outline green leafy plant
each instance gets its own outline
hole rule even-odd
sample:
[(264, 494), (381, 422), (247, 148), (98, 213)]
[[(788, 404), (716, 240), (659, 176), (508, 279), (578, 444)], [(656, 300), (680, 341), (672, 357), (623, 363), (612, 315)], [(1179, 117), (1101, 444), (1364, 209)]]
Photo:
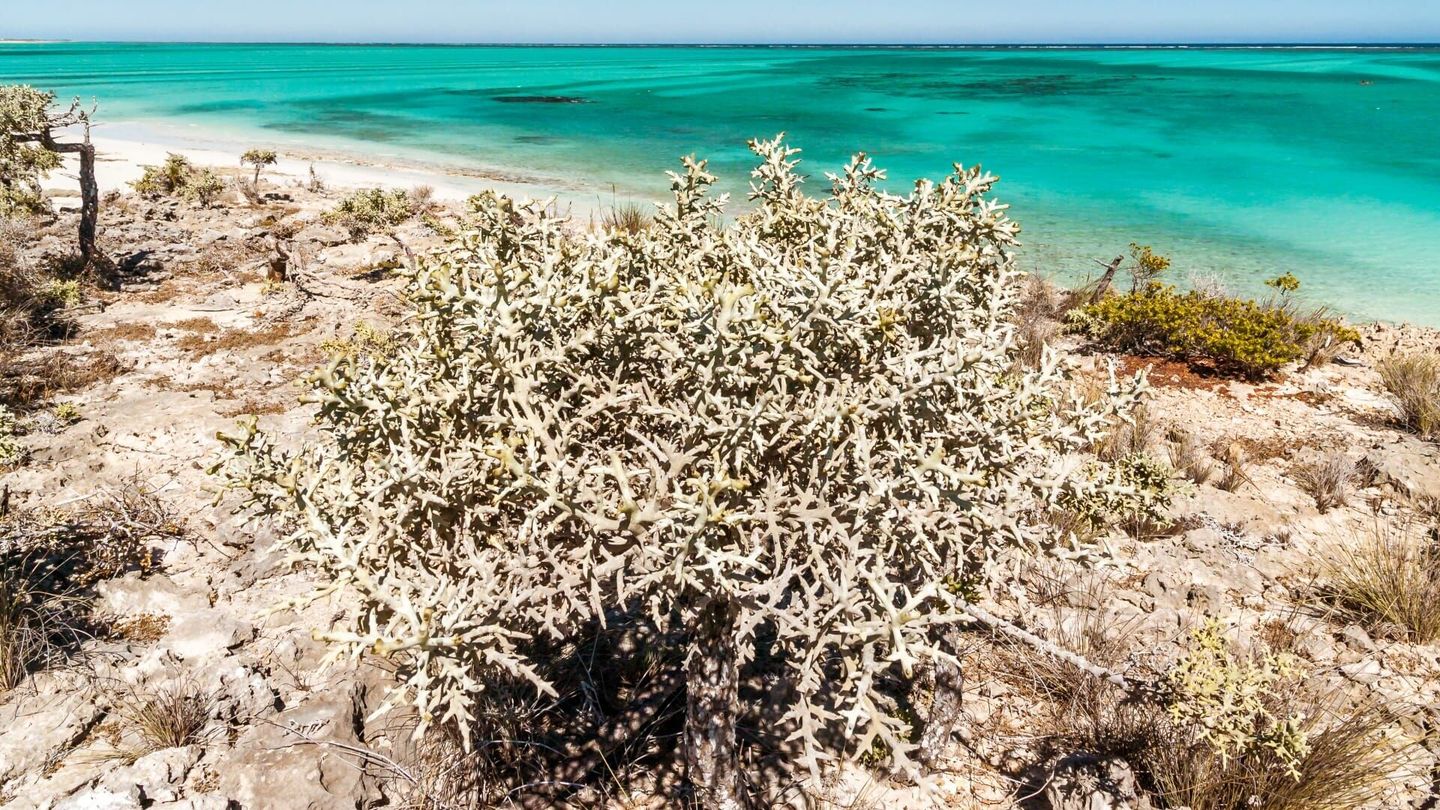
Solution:
[[(1396, 712), (1375, 700), (1337, 709), (1327, 700), (1307, 696), (1304, 689), (1293, 684), (1266, 697), (1273, 710), (1291, 718), (1284, 736), (1291, 741), (1254, 747), (1239, 755), (1224, 755), (1208, 742), (1198, 739), (1194, 727), (1169, 729), (1156, 736), (1138, 757), (1166, 806), (1208, 810), (1349, 810), (1362, 807), (1402, 807), (1405, 782), (1422, 772), (1424, 753), (1421, 740), (1403, 730), (1407, 722)], [(1297, 748), (1303, 738), (1303, 754)]]
[[(101, 202), (95, 174), (96, 152), (90, 139), (91, 111), (83, 109), (76, 98), (67, 109), (53, 107), (56, 95), (25, 85), (0, 85), (0, 220), (47, 213), (51, 210), (41, 185), (41, 180), (62, 165), (62, 154), (77, 155), (81, 204), (77, 232), (77, 245), (82, 266), (88, 269), (99, 269), (109, 265), (95, 243)], [(83, 131), (83, 141), (68, 141), (63, 133), (77, 127)]]
[(242, 154), (240, 161), (242, 165), (249, 165), (254, 167), (254, 173), (252, 185), (258, 186), (261, 174), (263, 168), (276, 165), (278, 161), (278, 155), (274, 150), (262, 149), (250, 149)]
[(1265, 698), (1282, 683), (1298, 676), (1298, 661), (1285, 654), (1268, 653), (1248, 659), (1232, 654), (1220, 623), (1211, 618), (1192, 631), (1185, 653), (1168, 669), (1162, 681), (1163, 698), (1173, 724), (1194, 729), (1200, 740), (1211, 745), (1223, 764), (1260, 748), (1270, 751), (1285, 770), (1298, 779), (1298, 765), (1308, 752), (1308, 742), (1298, 717), (1277, 716)]
[(74, 404), (69, 402), (62, 402), (55, 405), (52, 411), (52, 415), (56, 423), (61, 426), (69, 426), (78, 423), (82, 418), (82, 414), (80, 408)]
[(1132, 242), (1130, 245), (1132, 285), (1132, 292), (1148, 287), (1153, 280), (1164, 274), (1171, 267), (1171, 261), (1169, 257), (1155, 253), (1151, 246)]
[(388, 230), (412, 218), (417, 212), (415, 199), (403, 189), (388, 190), (373, 188), (356, 191), (341, 200), (336, 207), (324, 215), (325, 222), (343, 227), (354, 238), (360, 238), (375, 232)]
[(226, 186), (222, 178), (209, 168), (205, 168), (194, 173), (186, 183), (183, 193), (186, 198), (195, 202), (204, 207), (209, 207), (224, 191)]
[(54, 95), (26, 85), (0, 86), (0, 218), (45, 212), (50, 209), (41, 186), (41, 179), (62, 165), (61, 155), (36, 139), (23, 139), (18, 136), (50, 129), (49, 110), (55, 99)]
[(132, 188), (143, 197), (150, 199), (177, 197), (193, 201), (208, 208), (226, 188), (224, 182), (212, 169), (195, 167), (187, 157), (172, 152), (161, 166), (144, 166), (141, 178), (131, 183)]
[[(311, 378), (319, 428), (302, 453), (283, 450), (252, 421), (222, 440), (229, 452), (218, 466), (243, 510), (281, 521), (286, 551), (316, 567), (327, 585), (309, 599), (342, 590), (359, 608), (323, 635), (340, 655), (379, 654), (397, 661), (401, 680), (386, 705), (411, 704), (422, 726), (448, 722), (465, 735), (496, 678), (521, 679), (543, 694), (552, 689), (526, 650), (624, 610), (639, 610), (685, 658), (686, 728), (680, 744), (696, 798), (708, 808), (738, 802), (739, 668), (763, 646), (788, 688), (767, 730), (794, 739), (797, 766), (817, 773), (827, 759), (884, 750), (892, 768), (915, 774), (913, 724), (884, 685), (936, 660), (954, 661), (943, 633), (1005, 576), (1004, 555), (1094, 552), (1054, 536), (1043, 516), (1056, 501), (1130, 503), (1157, 475), (1143, 459), (1077, 468), (1076, 456), (1118, 414), (1135, 406), (1139, 383), (1114, 381), (1091, 403), (1071, 396), (1069, 375), (1053, 354), (1018, 372), (1012, 315), (1021, 282), (1012, 254), (1017, 228), (988, 196), (994, 177), (970, 168), (899, 198), (875, 187), (884, 174), (858, 155), (819, 198), (804, 194), (794, 151), (778, 139), (751, 144), (759, 159), (750, 184), (754, 209), (721, 228), (724, 199), (708, 195), (715, 178), (693, 158), (671, 178), (674, 202), (638, 233), (578, 234), (544, 205), (479, 194), (450, 246), (407, 273), (409, 311), (385, 354), (342, 354)], [(361, 198), (397, 210), (382, 191)]]
[(1299, 279), (1290, 272), (1286, 272), (1284, 275), (1269, 279), (1264, 282), (1266, 286), (1276, 290), (1283, 295), (1291, 294), (1299, 290), (1301, 286)]
[(27, 452), (17, 436), (18, 423), (14, 413), (6, 406), (0, 404), (0, 468), (12, 467), (23, 461)]
[(1312, 345), (1358, 342), (1360, 334), (1336, 320), (1322, 316), (1298, 317), (1289, 307), (1209, 294), (1194, 290), (1182, 293), (1169, 285), (1154, 283), (1129, 294), (1111, 296), (1071, 313), (1071, 328), (1114, 350), (1170, 357), (1184, 361), (1209, 365), (1218, 371), (1253, 378), (1268, 378), (1288, 363), (1315, 357)]
[(154, 199), (175, 195), (182, 192), (195, 169), (189, 159), (180, 154), (170, 153), (163, 164), (156, 166), (147, 165), (143, 167), (142, 177), (130, 184), (137, 193), (144, 197)]

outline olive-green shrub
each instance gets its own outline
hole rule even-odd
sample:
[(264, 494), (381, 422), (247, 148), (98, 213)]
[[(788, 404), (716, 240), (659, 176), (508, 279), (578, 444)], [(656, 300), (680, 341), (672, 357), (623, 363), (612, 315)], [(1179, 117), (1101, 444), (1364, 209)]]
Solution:
[(171, 152), (161, 166), (144, 166), (142, 177), (130, 183), (135, 192), (148, 199), (157, 199), (177, 197), (196, 202), (203, 206), (209, 207), (225, 189), (224, 181), (212, 169), (195, 167), (187, 157)]
[(280, 520), (288, 553), (317, 567), (325, 593), (348, 592), (359, 609), (324, 634), (340, 654), (376, 653), (397, 659), (403, 681), (388, 702), (413, 704), (422, 723), (468, 723), (495, 672), (522, 676), (549, 690), (524, 652), (528, 637), (565, 635), (577, 623), (636, 608), (689, 641), (687, 757), (734, 758), (737, 669), (764, 643), (784, 682), (784, 727), (801, 748), (797, 765), (817, 769), (830, 757), (883, 749), (896, 767), (914, 773), (912, 727), (884, 683), (951, 654), (940, 640), (945, 628), (965, 619), (965, 598), (1008, 582), (1010, 554), (1086, 554), (1050, 531), (1044, 519), (1052, 502), (1136, 504), (1125, 473), (1086, 459), (1082, 448), (1138, 398), (1138, 383), (1110, 381), (1106, 395), (1082, 402), (1053, 351), (1032, 368), (1019, 370), (1013, 313), (1021, 280), (1012, 255), (1017, 228), (988, 194), (995, 178), (970, 168), (897, 197), (874, 186), (884, 174), (858, 155), (819, 198), (804, 194), (793, 151), (778, 139), (751, 144), (761, 161), (752, 178), (754, 209), (719, 227), (725, 199), (707, 193), (715, 178), (693, 159), (671, 178), (674, 200), (645, 229), (580, 233), (543, 202), (519, 204), (490, 192), (471, 199), (469, 218), (446, 251), (421, 261), (408, 278), (409, 313), (384, 352), (344, 352), (312, 378), (319, 427), (302, 448), (286, 447), (251, 423), (231, 437), (222, 467), (243, 508)]
[(47, 212), (51, 209), (41, 184), (43, 178), (62, 165), (61, 155), (47, 145), (28, 137), (33, 133), (48, 131), (51, 107), (55, 100), (54, 94), (25, 85), (0, 85), (0, 219)]
[(341, 200), (336, 207), (324, 215), (325, 222), (344, 228), (353, 238), (359, 238), (372, 233), (392, 228), (417, 215), (417, 205), (411, 194), (401, 189), (390, 190), (372, 188), (355, 191)]
[(1306, 316), (1297, 314), (1287, 302), (1261, 302), (1196, 291), (1181, 292), (1171, 285), (1152, 283), (1131, 293), (1109, 296), (1071, 313), (1070, 324), (1077, 331), (1114, 350), (1171, 357), (1183, 361), (1210, 364), (1218, 371), (1250, 378), (1267, 378), (1289, 363), (1319, 357), (1337, 344), (1358, 341), (1359, 333), (1322, 313)]

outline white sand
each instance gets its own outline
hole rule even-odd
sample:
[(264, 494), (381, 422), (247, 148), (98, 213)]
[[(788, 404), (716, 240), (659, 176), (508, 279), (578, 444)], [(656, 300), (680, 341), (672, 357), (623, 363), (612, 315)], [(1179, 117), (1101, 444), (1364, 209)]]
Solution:
[[(303, 184), (308, 181), (311, 167), (328, 188), (350, 189), (368, 187), (407, 188), (424, 185), (433, 188), (436, 199), (462, 200), (489, 188), (518, 199), (545, 199), (554, 197), (562, 208), (568, 206), (573, 216), (583, 218), (596, 214), (599, 207), (594, 193), (577, 188), (560, 188), (483, 176), (477, 172), (416, 164), (334, 155), (311, 155), (295, 151), (278, 150), (279, 164), (265, 168), (263, 178), (271, 185)], [(133, 127), (123, 127), (125, 137), (109, 137), (98, 132), (93, 139), (97, 152), (96, 176), (102, 194), (113, 190), (130, 191), (129, 184), (142, 176), (145, 165), (160, 165), (170, 153), (182, 154), (196, 165), (245, 171), (238, 160), (245, 147), (227, 144), (225, 148), (182, 142), (173, 138), (157, 137)], [(64, 167), (50, 176), (44, 184), (60, 206), (78, 204), (78, 157), (67, 156)]]

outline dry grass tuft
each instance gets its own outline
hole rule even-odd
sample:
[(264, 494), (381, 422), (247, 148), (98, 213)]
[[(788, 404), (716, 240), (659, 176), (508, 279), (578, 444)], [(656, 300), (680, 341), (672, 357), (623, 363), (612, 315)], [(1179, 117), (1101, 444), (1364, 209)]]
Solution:
[(1017, 330), (1017, 340), (1021, 348), (1017, 359), (1022, 366), (1029, 368), (1037, 367), (1045, 350), (1062, 331), (1062, 321), (1069, 304), (1070, 295), (1046, 278), (1031, 274), (1025, 279), (1013, 319)]
[[(1347, 810), (1389, 800), (1418, 763), (1421, 741), (1401, 731), (1406, 720), (1382, 704), (1371, 702), (1341, 707), (1333, 700), (1319, 698), (1300, 683), (1266, 692), (1261, 698), (1273, 717), (1298, 717), (1307, 742), (1294, 767), (1264, 743), (1222, 753), (1200, 724), (1177, 720), (1165, 703), (1144, 692), (1132, 696), (1066, 662), (1059, 661), (1025, 646), (1004, 646), (1002, 675), (1013, 688), (1036, 699), (1041, 709), (1032, 715), (1042, 757), (1079, 751), (1128, 759), (1161, 806), (1210, 810)], [(1101, 611), (1088, 611), (1056, 620), (1047, 639), (1108, 669), (1124, 671), (1141, 683), (1159, 675), (1145, 668), (1128, 667), (1129, 650), (1139, 646), (1131, 625), (1107, 621)], [(1280, 621), (1264, 630), (1272, 652), (1282, 653), (1293, 641), (1293, 629)]]
[(90, 610), (95, 584), (133, 570), (146, 570), (154, 565), (151, 542), (181, 535), (179, 524), (153, 492), (132, 481), (119, 490), (103, 492), (71, 511), (19, 510), (0, 519), (0, 691), (15, 688), (30, 672), (60, 660), (98, 631)]
[(1331, 452), (1318, 460), (1299, 465), (1291, 470), (1290, 475), (1304, 491), (1314, 499), (1317, 508), (1322, 514), (1348, 502), (1351, 485), (1357, 474), (1357, 463), (1342, 452)]
[(1402, 423), (1426, 440), (1440, 438), (1440, 353), (1426, 352), (1390, 357), (1381, 362), (1379, 368), (1383, 384), (1397, 405)]
[(251, 348), (270, 346), (280, 342), (294, 334), (289, 325), (281, 324), (254, 330), (235, 329), (223, 331), (218, 334), (194, 331), (181, 338), (177, 343), (177, 347), (194, 358), (215, 354), (223, 351), (236, 352)]
[(1173, 428), (1168, 437), (1168, 454), (1170, 465), (1196, 485), (1203, 485), (1208, 483), (1215, 477), (1217, 470), (1216, 462), (1195, 434), (1187, 430)]
[(69, 636), (64, 607), (48, 595), (29, 587), (22, 577), (6, 572), (0, 575), (0, 695), (19, 686), (30, 672), (59, 657), (63, 641)]
[[(1152, 743), (1155, 709), (1127, 698), (1126, 693), (1068, 663), (1025, 645), (1008, 643), (1001, 648), (1003, 676), (1014, 688), (1037, 699), (1043, 708), (1037, 715), (1036, 733), (1053, 753), (1083, 751), (1095, 754), (1132, 757)], [(1100, 666), (1117, 670), (1124, 670), (1134, 644), (1135, 623), (1109, 621), (1102, 611), (1092, 610), (1066, 615), (1057, 610), (1047, 640)], [(1079, 601), (1103, 604), (1105, 600), (1099, 581), (1090, 581)]]
[(1115, 462), (1128, 457), (1149, 453), (1159, 442), (1163, 434), (1163, 427), (1156, 419), (1148, 404), (1142, 404), (1133, 409), (1129, 419), (1115, 419), (1108, 431), (1095, 445), (1093, 451), (1097, 457), (1109, 462)]
[(91, 343), (98, 346), (106, 345), (118, 341), (132, 341), (137, 342), (148, 341), (154, 338), (157, 330), (153, 325), (148, 323), (131, 321), (114, 325), (101, 330), (87, 331), (83, 336)]
[(1430, 643), (1440, 639), (1440, 543), (1434, 537), (1404, 528), (1378, 526), (1358, 543), (1334, 543), (1321, 552), (1321, 573), (1324, 583), (1321, 597), (1344, 615), (1370, 628), (1421, 643)]
[(649, 228), (653, 220), (652, 216), (638, 203), (628, 201), (612, 205), (603, 217), (603, 225), (605, 229), (635, 235)]
[(199, 743), (214, 706), (213, 700), (198, 687), (183, 681), (176, 681), (153, 691), (132, 693), (123, 700), (117, 712), (141, 743), (140, 754)]
[(1221, 441), (1216, 448), (1216, 454), (1221, 464), (1219, 476), (1215, 483), (1218, 488), (1228, 492), (1236, 492), (1247, 483), (1254, 488), (1254, 483), (1249, 474), (1251, 463), (1250, 456), (1243, 443), (1236, 441)]
[(29, 407), (57, 396), (82, 390), (108, 381), (130, 370), (132, 366), (108, 348), (99, 348), (90, 351), (72, 352), (57, 349), (0, 360), (0, 402), (19, 408)]
[(116, 636), (132, 641), (142, 643), (155, 643), (165, 636), (171, 623), (171, 618), (165, 615), (147, 613), (119, 620), (111, 624), (112, 631)]

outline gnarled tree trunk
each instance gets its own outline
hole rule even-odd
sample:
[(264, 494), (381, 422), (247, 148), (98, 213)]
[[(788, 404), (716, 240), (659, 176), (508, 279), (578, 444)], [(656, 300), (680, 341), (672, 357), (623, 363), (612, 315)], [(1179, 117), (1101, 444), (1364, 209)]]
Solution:
[(963, 692), (964, 678), (963, 671), (958, 664), (943, 660), (935, 660), (929, 664), (924, 679), (932, 692), (928, 713), (919, 743), (919, 757), (926, 766), (936, 766), (949, 746), (957, 726), (963, 715)]
[(706, 810), (741, 810), (740, 786), (736, 728), (739, 677), (735, 635), (736, 609), (728, 600), (714, 599), (705, 606), (692, 629), (687, 667), (687, 710), (683, 749), (689, 783), (698, 805)]
[[(105, 266), (104, 258), (97, 247), (97, 238), (100, 197), (95, 168), (96, 160), (96, 151), (91, 139), (89, 118), (81, 118), (79, 122), (84, 124), (84, 137), (81, 143), (58, 143), (48, 129), (41, 132), (38, 139), (45, 148), (57, 153), (77, 154), (79, 158), (79, 179), (82, 202), (77, 236), (78, 248), (87, 269), (94, 270)], [(68, 120), (64, 125), (76, 123)]]
[(78, 246), (87, 268), (93, 268), (101, 257), (96, 242), (100, 202), (99, 189), (95, 171), (96, 154), (87, 124), (83, 143), (79, 145), (80, 185), (82, 200), (81, 212), (78, 230)]

